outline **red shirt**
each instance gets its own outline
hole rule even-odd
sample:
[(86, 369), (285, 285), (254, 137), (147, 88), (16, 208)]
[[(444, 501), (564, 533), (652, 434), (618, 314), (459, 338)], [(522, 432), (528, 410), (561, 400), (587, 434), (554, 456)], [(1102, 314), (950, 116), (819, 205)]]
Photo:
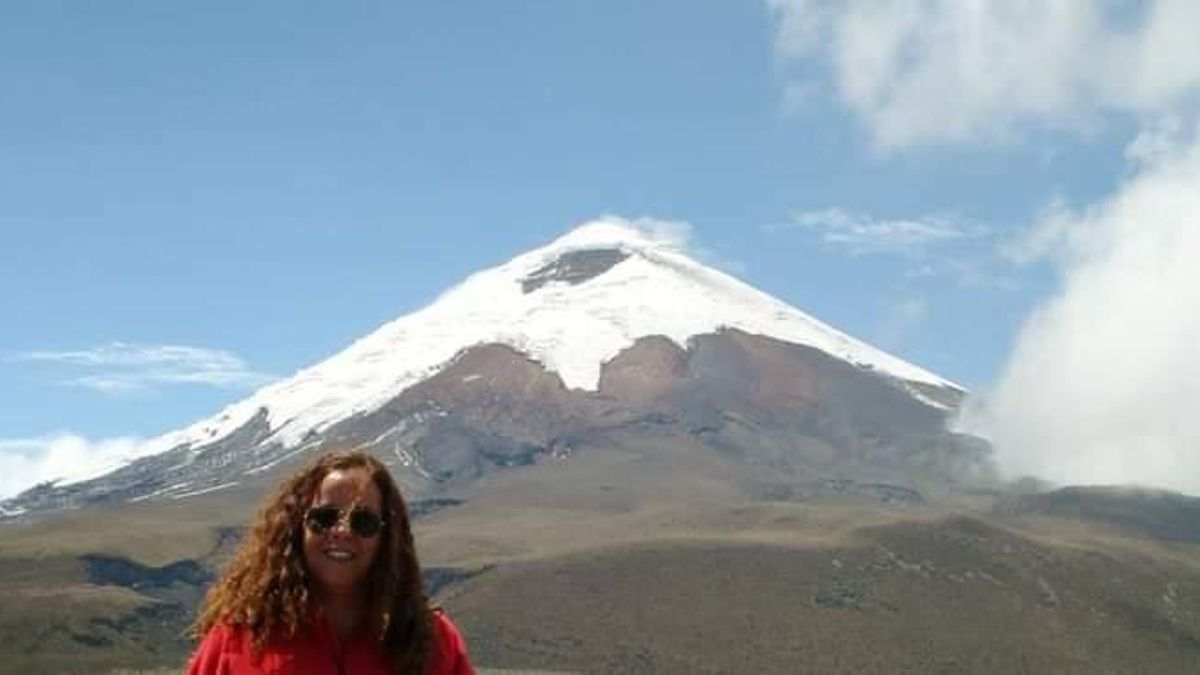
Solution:
[[(255, 655), (252, 648), (252, 637), (248, 630), (239, 626), (223, 625), (214, 628), (207, 633), (189, 663), (187, 675), (394, 675), (393, 664), (387, 660), (377, 641), (362, 633), (344, 642), (339, 641), (329, 628), (323, 617), (318, 614), (307, 629), (298, 630), (295, 637), (268, 641), (261, 655)], [(424, 675), (474, 675), (474, 671), (468, 660), (464, 641), (458, 630), (442, 611), (435, 611), (434, 643), (431, 650), (430, 663)]]

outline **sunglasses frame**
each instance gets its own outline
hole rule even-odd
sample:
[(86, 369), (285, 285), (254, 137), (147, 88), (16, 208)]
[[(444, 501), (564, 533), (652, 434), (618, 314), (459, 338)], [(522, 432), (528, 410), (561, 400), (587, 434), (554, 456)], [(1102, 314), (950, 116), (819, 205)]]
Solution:
[[(340, 508), (329, 504), (310, 507), (306, 511), (303, 518), (304, 526), (315, 534), (324, 535), (344, 522), (349, 532), (359, 539), (373, 539), (381, 534), (387, 521), (379, 514), (364, 506), (356, 506), (349, 509)], [(332, 512), (336, 514), (336, 520), (327, 525), (314, 521), (315, 512)], [(375, 525), (363, 525), (360, 514), (366, 514)], [(364, 530), (372, 530), (367, 534)]]

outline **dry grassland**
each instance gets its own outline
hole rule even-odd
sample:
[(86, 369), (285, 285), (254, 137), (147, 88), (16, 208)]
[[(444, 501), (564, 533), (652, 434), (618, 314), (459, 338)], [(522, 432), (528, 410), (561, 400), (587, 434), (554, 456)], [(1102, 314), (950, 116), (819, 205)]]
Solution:
[[(423, 564), (474, 573), (438, 596), (465, 632), (475, 661), (506, 675), (540, 672), (639, 673), (1009, 673), (1200, 672), (1200, 546), (1155, 542), (1073, 519), (1031, 517), (1001, 521), (986, 515), (986, 499), (966, 516), (943, 507), (901, 505), (836, 495), (796, 502), (765, 500), (761, 486), (772, 481), (772, 468), (727, 461), (711, 449), (667, 439), (656, 443), (643, 440), (636, 450), (618, 446), (489, 476), (454, 495), (468, 500), (416, 521), (417, 540)], [(90, 584), (80, 554), (108, 553), (153, 566), (191, 558), (213, 566), (220, 530), (249, 521), (261, 497), (260, 490), (246, 487), (174, 502), (136, 504), (69, 514), (34, 527), (0, 529), (0, 672), (100, 672), (180, 663), (189, 647), (178, 635), (189, 617), (157, 615), (164, 605), (134, 589)]]
[[(913, 541), (914, 534), (889, 526), (877, 530), (872, 544), (852, 547), (800, 547), (708, 541), (624, 545), (498, 566), (451, 590), (443, 600), (471, 638), (473, 649), (482, 662), (501, 666), (554, 667), (601, 673), (695, 673), (960, 672), (1001, 673), (1193, 672), (1200, 656), (1199, 577), (1185, 569), (1142, 564), (1140, 569), (1117, 560), (1070, 554), (1030, 545), (985, 527), (983, 535), (960, 531), (954, 520), (942, 525), (917, 524), (919, 544), (905, 549), (891, 539)], [(1173, 589), (1177, 599), (1174, 606), (1159, 597)]]

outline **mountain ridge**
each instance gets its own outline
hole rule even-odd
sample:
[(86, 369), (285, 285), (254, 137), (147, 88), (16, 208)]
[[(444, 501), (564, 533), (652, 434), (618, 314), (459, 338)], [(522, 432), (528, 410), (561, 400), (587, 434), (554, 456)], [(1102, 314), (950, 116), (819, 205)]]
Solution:
[[(568, 389), (598, 391), (603, 366), (642, 338), (659, 335), (683, 349), (694, 336), (731, 328), (813, 347), (842, 360), (898, 381), (917, 399), (936, 408), (947, 406), (937, 392), (963, 393), (959, 386), (836, 330), (806, 314), (727, 275), (691, 260), (673, 240), (649, 233), (631, 221), (609, 218), (585, 223), (547, 245), (475, 274), (448, 290), (428, 306), (387, 323), (331, 357), (261, 389), (208, 418), (148, 441), (129, 454), (106, 459), (33, 489), (45, 492), (95, 480), (143, 459), (170, 454), (176, 464), (196, 460), (207, 451), (249, 434), (257, 445), (274, 443), (296, 451), (306, 448), (306, 440), (349, 418), (377, 410), (406, 390), (451, 366), (462, 353), (480, 344), (505, 344), (558, 375)], [(18, 516), (25, 491), (0, 505), (0, 516)]]

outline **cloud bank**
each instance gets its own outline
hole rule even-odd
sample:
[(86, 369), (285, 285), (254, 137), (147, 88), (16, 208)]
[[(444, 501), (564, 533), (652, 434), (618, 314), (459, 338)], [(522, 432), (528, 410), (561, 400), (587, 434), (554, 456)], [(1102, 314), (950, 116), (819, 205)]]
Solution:
[(1200, 494), (1200, 217), (1200, 129), (1179, 147), (1163, 147), (1112, 198), (1079, 213), (1060, 208), (1049, 214), (1032, 235), (1040, 243), (1031, 250), (1054, 256), (1064, 273), (1062, 291), (1041, 305), (1025, 322), (1011, 356), (995, 387), (963, 415), (963, 427), (992, 438), (1005, 468), (1012, 474), (1033, 474), (1063, 483), (1139, 483)]
[(0, 439), (0, 499), (6, 499), (43, 482), (98, 474), (122, 464), (126, 458), (134, 457), (142, 441), (132, 437), (125, 437), (93, 441), (73, 433), (62, 432), (41, 437), (9, 439)]
[[(1167, 487), (1200, 494), (1200, 246), (1200, 39), (1200, 3), (1184, 0), (1034, 2), (1020, 0), (766, 0), (774, 21), (776, 49), (789, 89), (806, 93), (828, 81), (836, 98), (863, 122), (878, 150), (896, 152), (923, 145), (989, 143), (1043, 130), (1089, 132), (1121, 112), (1141, 122), (1143, 130), (1126, 146), (1127, 175), (1110, 196), (1090, 206), (1072, 208), (1062, 202), (1047, 204), (1032, 229), (1001, 252), (1011, 265), (1046, 260), (1059, 271), (1060, 289), (1028, 315), (995, 386), (973, 398), (959, 422), (965, 429), (991, 438), (1003, 467), (1011, 474), (1033, 474), (1063, 483), (1131, 483)], [(877, 235), (900, 228), (858, 226), (840, 230)]]
[(1153, 114), (1171, 109), (1192, 95), (1200, 80), (1200, 40), (1196, 39), (1200, 5), (1192, 0), (1159, 0), (1096, 3), (1092, 0), (1057, 0), (1050, 2), (1012, 0), (766, 0), (775, 25), (775, 47), (791, 92), (812, 92), (824, 69), (838, 98), (866, 124), (877, 147), (888, 151), (914, 145), (955, 143), (1010, 137), (1023, 122), (1059, 129), (1084, 129), (1101, 113), (1115, 111)]

